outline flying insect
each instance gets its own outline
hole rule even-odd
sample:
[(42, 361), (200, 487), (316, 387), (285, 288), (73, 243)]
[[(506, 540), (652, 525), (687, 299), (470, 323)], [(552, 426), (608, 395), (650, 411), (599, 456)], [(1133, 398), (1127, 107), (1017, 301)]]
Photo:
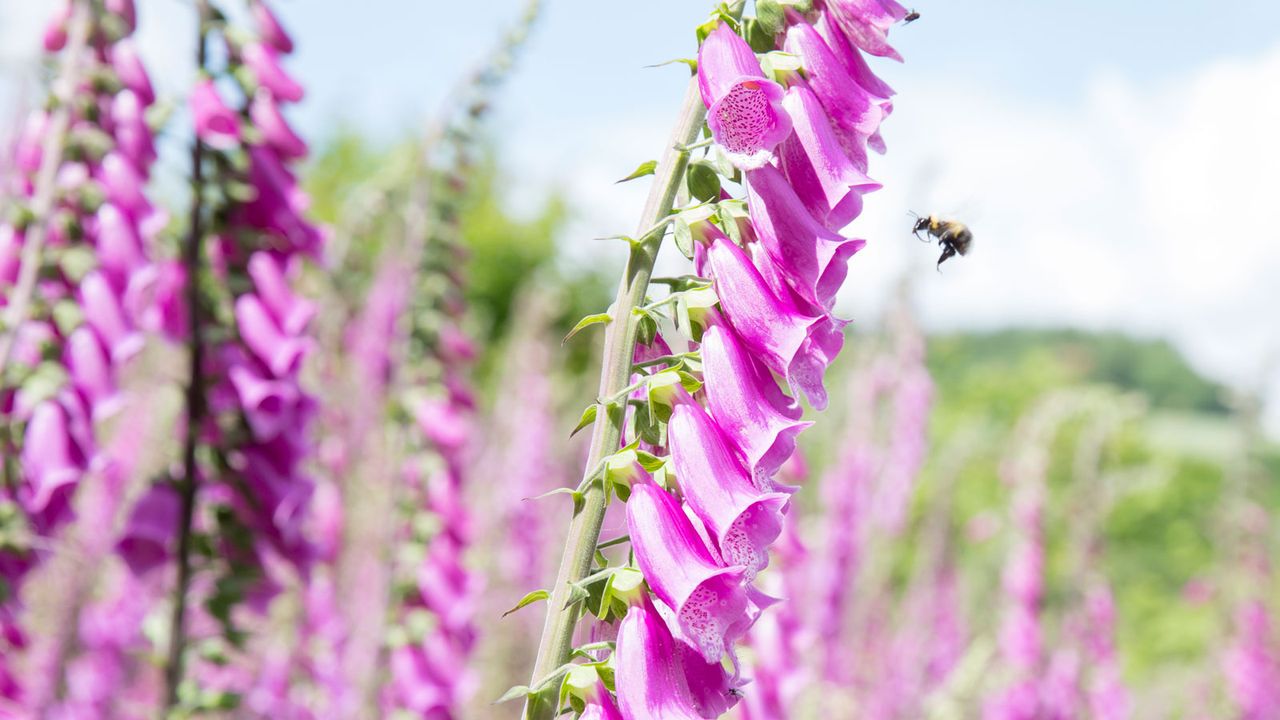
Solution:
[[(939, 219), (935, 214), (924, 217), (918, 216), (913, 228), (913, 234), (922, 241), (929, 242), (929, 236), (936, 238), (943, 251), (937, 262), (938, 267), (947, 260), (956, 255), (965, 256), (972, 246), (973, 240), (972, 232), (962, 223), (956, 221)], [(926, 233), (925, 237), (920, 237), (922, 232)]]
[(903, 26), (909, 24), (917, 20), (921, 17), (921, 14), (913, 9), (902, 19)]

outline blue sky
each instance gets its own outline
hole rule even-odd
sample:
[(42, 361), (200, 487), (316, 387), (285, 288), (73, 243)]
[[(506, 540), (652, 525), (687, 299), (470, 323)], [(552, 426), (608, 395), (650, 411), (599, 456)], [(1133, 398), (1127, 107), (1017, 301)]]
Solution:
[[(1280, 229), (1257, 218), (1273, 213), (1280, 190), (1273, 168), (1280, 166), (1280, 5), (1272, 0), (1123, 1), (921, 2), (921, 20), (892, 34), (907, 63), (880, 62), (875, 67), (900, 92), (884, 132), (890, 152), (873, 160), (872, 175), (885, 184), (850, 231), (870, 242), (854, 262), (840, 309), (859, 320), (873, 318), (903, 271), (915, 277), (922, 317), (933, 328), (1059, 325), (1120, 329), (1174, 339), (1200, 368), (1236, 384), (1257, 385), (1267, 356), (1280, 356), (1280, 323), (1274, 322), (1274, 278), (1280, 275)], [(693, 53), (692, 29), (710, 5), (700, 0), (653, 0), (633, 3), (544, 0), (545, 10), (520, 66), (499, 98), (493, 126), (514, 203), (528, 207), (554, 188), (567, 192), (577, 217), (562, 243), (583, 262), (619, 260), (590, 237), (630, 231), (644, 191), (641, 183), (615, 187), (612, 181), (659, 152), (684, 83), (683, 68), (644, 66)], [(322, 138), (340, 122), (386, 142), (421, 126), (459, 76), (484, 55), (522, 6), (521, 0), (421, 1), (277, 0), (300, 46), (290, 65), (311, 93), (292, 116), (311, 138)], [(139, 0), (143, 22), (140, 41), (162, 88), (177, 93), (190, 78), (190, 0)], [(51, 0), (0, 0), (0, 117), (10, 116), (13, 98)], [(972, 225), (978, 238), (973, 255), (934, 274), (931, 254), (907, 234), (907, 210), (953, 214)], [(1280, 397), (1280, 376), (1269, 375), (1272, 398)], [(1273, 424), (1280, 428), (1280, 403), (1271, 403)]]

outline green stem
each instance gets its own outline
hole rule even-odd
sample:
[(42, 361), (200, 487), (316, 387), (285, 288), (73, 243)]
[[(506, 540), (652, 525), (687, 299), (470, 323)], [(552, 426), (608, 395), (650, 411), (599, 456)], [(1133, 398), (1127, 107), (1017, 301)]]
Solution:
[[(552, 591), (531, 684), (534, 685), (571, 658), (573, 632), (580, 613), (579, 605), (566, 607), (570, 586), (588, 575), (595, 552), (606, 507), (606, 499), (601, 484), (591, 483), (572, 519), (559, 571)], [(633, 246), (615, 301), (612, 321), (608, 324), (598, 397), (611, 397), (628, 384), (637, 337), (637, 319), (633, 311), (644, 299), (664, 233), (651, 233)], [(696, 139), (703, 125), (705, 111), (695, 79), (691, 79), (668, 147), (657, 168), (654, 182), (639, 224), (642, 234), (670, 215), (689, 160), (688, 146)], [(623, 413), (601, 412), (595, 421), (587, 468), (596, 467), (604, 457), (617, 451), (622, 437)], [(528, 699), (524, 710), (526, 720), (551, 720), (556, 716), (558, 688), (552, 687)]]
[(39, 276), (44, 246), (53, 220), (53, 205), (56, 198), (56, 175), (62, 163), (68, 137), (75, 95), (81, 83), (89, 37), (93, 23), (92, 6), (87, 0), (77, 0), (70, 23), (69, 37), (59, 73), (53, 84), (52, 92), (57, 104), (51, 115), (42, 146), (42, 159), (35, 182), (36, 194), (31, 203), (30, 210), (35, 219), (27, 231), (23, 244), (19, 274), (0, 323), (0, 378), (11, 357), (18, 331), (27, 319)]
[[(183, 457), (184, 474), (179, 484), (181, 510), (177, 529), (177, 578), (174, 593), (174, 602), (169, 620), (169, 644), (164, 672), (165, 700), (159, 716), (164, 717), (179, 701), (179, 686), (184, 675), (185, 621), (189, 590), (192, 574), (192, 534), (198, 486), (197, 446), (205, 412), (203, 365), (203, 317), (200, 292), (200, 261), (203, 230), (203, 198), (204, 194), (203, 161), (205, 146), (199, 138), (194, 138), (191, 154), (192, 178), (192, 194), (188, 236), (183, 251), (183, 260), (186, 271), (186, 296), (189, 330), (189, 377), (185, 395), (186, 418)], [(197, 0), (197, 67), (202, 71), (206, 67), (210, 9), (207, 0)]]

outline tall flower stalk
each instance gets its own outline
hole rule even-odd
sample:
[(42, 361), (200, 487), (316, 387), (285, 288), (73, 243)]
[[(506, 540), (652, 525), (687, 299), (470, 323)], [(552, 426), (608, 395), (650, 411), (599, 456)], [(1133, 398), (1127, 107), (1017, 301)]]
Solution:
[[(5, 457), (0, 497), (3, 534), (19, 542), (0, 549), (0, 618), (7, 644), (0, 680), (3, 693), (43, 716), (64, 689), (64, 666), (77, 632), (74, 620), (98, 577), (97, 566), (111, 548), (111, 531), (137, 447), (126, 435), (111, 443), (100, 431), (104, 421), (121, 416), (128, 402), (120, 377), (141, 349), (144, 333), (177, 333), (179, 272), (174, 265), (151, 258), (155, 235), (167, 218), (149, 202), (143, 188), (156, 155), (144, 112), (154, 99), (149, 79), (129, 40), (137, 22), (132, 3), (70, 2), (48, 23), (44, 48), (62, 59), (47, 106), (31, 115), (14, 149), (14, 175), (4, 179), (18, 206), (11, 220), (0, 224), (0, 284), (5, 312), (0, 333), (0, 439)], [(53, 629), (27, 648), (27, 682), (21, 684), (6, 663), (26, 644), (18, 627), (17, 593), (23, 577), (47, 555), (47, 540), (75, 518), (78, 526), (61, 540), (82, 552), (84, 564), (46, 610), (55, 620)]]
[[(471, 661), (479, 631), (474, 620), (480, 584), (469, 556), (474, 525), (468, 487), (476, 447), (474, 398), (470, 377), (477, 350), (470, 339), (471, 312), (468, 308), (462, 221), (475, 168), (475, 149), (496, 88), (505, 80), (539, 13), (540, 2), (531, 0), (516, 27), (451, 96), (448, 112), (439, 119), (397, 187), (375, 200), (377, 208), (397, 210), (396, 239), (383, 249), (369, 295), (348, 339), (356, 387), (361, 394), (330, 465), (350, 494), (377, 477), (376, 497), (352, 498), (351, 542), (336, 571), (351, 582), (343, 614), (352, 640), (343, 649), (344, 675), (357, 697), (344, 717), (370, 713), (450, 717), (464, 715), (477, 679)], [(376, 431), (385, 412), (408, 421), (408, 431), (384, 438)], [(386, 553), (393, 568), (384, 574), (368, 557)], [(356, 455), (375, 446), (376, 461)]]
[[(700, 29), (697, 68), (665, 155), (654, 166), (655, 177), (611, 311), (585, 321), (607, 321), (599, 396), (584, 420), (595, 419), (584, 481), (573, 491), (574, 514), (559, 572), (550, 590), (547, 617), (530, 687), (513, 689), (526, 698), (526, 718), (553, 718), (566, 698), (582, 714), (673, 718), (718, 717), (752, 689), (737, 672), (734, 645), (774, 600), (756, 588), (755, 578), (769, 563), (769, 547), (781, 535), (794, 488), (774, 481), (802, 429), (800, 395), (819, 411), (828, 403), (822, 375), (842, 347), (845, 322), (830, 315), (849, 260), (865, 243), (838, 233), (861, 210), (861, 195), (879, 186), (865, 177), (867, 146), (883, 149), (878, 130), (889, 104), (867, 70), (860, 83), (849, 70), (865, 67), (860, 50), (888, 54), (883, 25), (907, 14), (896, 2), (856, 3), (831, 0), (805, 12), (773, 2), (757, 2), (757, 17), (742, 19), (743, 3), (721, 4)], [(604, 621), (620, 620), (612, 658), (573, 667), (575, 626), (585, 609)], [(625, 499), (633, 564), (613, 565), (599, 551), (601, 526), (609, 500)], [(648, 296), (654, 261), (669, 229), (697, 275), (662, 279), (670, 293), (656, 300)], [(664, 356), (637, 359), (637, 342), (674, 351)], [(616, 696), (617, 704), (586, 678), (594, 672)], [(838, 41), (830, 45), (814, 25), (825, 25)], [(731, 182), (739, 184), (746, 200), (732, 199)], [(693, 201), (672, 212), (687, 190)], [(709, 141), (695, 143), (705, 128)]]
[(1262, 481), (1267, 477), (1256, 455), (1261, 444), (1260, 409), (1255, 400), (1245, 399), (1238, 411), (1239, 421), (1245, 440), (1243, 450), (1230, 477), (1231, 483), (1228, 508), (1233, 526), (1232, 548), (1236, 556), (1233, 569), (1237, 578), (1231, 598), (1234, 604), (1231, 615), (1232, 635), (1221, 659), (1230, 701), (1241, 720), (1275, 720), (1280, 717), (1280, 636), (1275, 623), (1275, 607), (1266, 590), (1273, 582), (1273, 568), (1268, 542), (1273, 530), (1266, 508), (1253, 500), (1262, 494)]
[[(238, 609), (251, 601), (260, 607), (285, 580), (270, 574), (280, 567), (307, 568), (317, 552), (304, 531), (314, 484), (302, 466), (312, 449), (307, 430), (316, 402), (302, 384), (301, 371), (313, 343), (307, 334), (315, 304), (294, 292), (294, 281), (305, 261), (321, 259), (327, 233), (306, 218), (307, 199), (290, 166), (307, 154), (306, 144), (289, 127), (281, 109), (301, 99), (305, 91), (280, 65), (294, 45), (264, 0), (248, 0), (253, 27), (249, 33), (230, 29), (220, 8), (203, 0), (198, 3), (198, 74), (188, 102), (195, 136), (192, 152), (192, 203), (183, 254), (187, 277), (189, 376), (186, 397), (187, 419), (182, 474), (167, 485), (181, 498), (176, 518), (178, 576), (170, 618), (165, 679), (167, 704), (189, 706), (215, 696), (219, 703), (237, 704), (245, 688), (223, 682), (230, 676), (210, 667), (199, 673), (211, 679), (209, 694), (186, 671), (189, 645), (222, 644), (222, 636), (235, 637)], [(191, 598), (201, 601), (202, 632), (192, 637), (186, 622)], [(210, 58), (226, 58), (215, 67)]]

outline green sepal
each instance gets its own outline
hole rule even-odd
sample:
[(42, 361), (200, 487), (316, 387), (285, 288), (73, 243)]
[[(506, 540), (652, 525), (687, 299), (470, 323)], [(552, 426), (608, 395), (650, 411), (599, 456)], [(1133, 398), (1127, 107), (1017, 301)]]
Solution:
[(657, 336), (658, 328), (656, 320), (648, 313), (644, 313), (640, 318), (637, 325), (637, 343), (647, 346), (653, 344), (654, 340)]
[(502, 617), (506, 617), (519, 610), (529, 605), (542, 600), (548, 600), (550, 597), (550, 592), (544, 589), (539, 589), (526, 594), (517, 604), (507, 611), (503, 613)]
[(743, 21), (743, 33), (748, 44), (755, 53), (766, 53), (774, 49), (776, 45), (776, 33), (771, 33), (755, 18), (749, 18)]
[(630, 603), (644, 592), (643, 585), (645, 581), (641, 572), (633, 568), (625, 567), (616, 569), (614, 573), (610, 575), (603, 587), (599, 605), (593, 612), (601, 620), (607, 620), (611, 617), (621, 617), (625, 615)]
[(704, 160), (699, 160), (689, 164), (686, 175), (686, 180), (689, 191), (692, 196), (703, 202), (712, 202), (719, 199), (721, 191), (721, 181), (719, 173), (713, 164)]
[(647, 380), (647, 395), (649, 403), (649, 411), (656, 420), (664, 422), (669, 421), (676, 396), (675, 387), (684, 385), (679, 371), (668, 369), (649, 376)]
[(761, 57), (761, 67), (766, 76), (782, 84), (786, 84), (788, 80), (799, 74), (803, 68), (802, 59), (796, 55), (772, 49)]
[(576, 665), (568, 671), (561, 685), (559, 696), (559, 703), (562, 707), (567, 703), (577, 712), (581, 712), (585, 707), (585, 699), (595, 692), (596, 685), (601, 680), (595, 668), (591, 663), (582, 665)]
[(67, 337), (84, 322), (83, 310), (78, 302), (68, 299), (62, 299), (53, 304), (51, 312), (54, 323), (63, 337)]
[(33, 372), (22, 382), (22, 388), (27, 400), (33, 407), (44, 401), (56, 397), (58, 393), (67, 383), (69, 379), (66, 370), (59, 362), (43, 362), (36, 366)]
[(598, 607), (606, 582), (617, 571), (621, 568), (606, 567), (574, 583), (570, 583), (570, 597), (565, 601), (564, 610), (580, 602), (587, 601), (588, 608), (593, 614)]
[(696, 33), (699, 46), (711, 32), (722, 22), (726, 23), (736, 32), (739, 28), (740, 23), (735, 16), (733, 11), (726, 3), (722, 3), (712, 11), (708, 20), (697, 27)]
[(582, 330), (592, 325), (603, 323), (608, 323), (612, 321), (612, 317), (608, 312), (588, 315), (579, 320), (578, 322), (562, 340), (562, 344), (566, 343)]
[(756, 0), (755, 6), (756, 22), (762, 31), (772, 37), (782, 31), (785, 25), (785, 10), (777, 0)]
[(615, 184), (623, 183), (646, 176), (655, 174), (657, 165), (657, 160), (649, 160), (640, 164), (632, 173), (618, 181)]
[(90, 248), (83, 245), (75, 245), (64, 249), (59, 253), (58, 262), (61, 269), (68, 279), (78, 284), (98, 263), (96, 255)]
[(711, 220), (715, 216), (719, 202), (710, 202), (697, 205), (679, 212), (673, 220), (674, 230), (673, 234), (676, 246), (686, 258), (692, 260), (694, 256), (694, 248), (695, 236), (694, 227), (703, 222)]
[(694, 260), (694, 249), (692, 233), (689, 223), (682, 218), (677, 217), (674, 222), (674, 228), (673, 237), (676, 248), (689, 260)]
[(684, 333), (694, 340), (700, 342), (702, 331), (705, 327), (707, 313), (718, 304), (718, 297), (713, 287), (699, 287), (683, 292), (676, 302), (675, 320), (677, 325), (677, 329)]
[(648, 472), (654, 472), (664, 465), (668, 460), (664, 457), (660, 457), (644, 451), (636, 449), (637, 462)]
[(661, 431), (660, 422), (654, 407), (647, 398), (644, 403), (637, 406), (633, 418), (635, 434), (646, 443), (657, 445), (661, 444)]
[(604, 459), (604, 472), (606, 482), (621, 487), (629, 487), (632, 482), (639, 478), (636, 468), (639, 459), (635, 449), (625, 449)]
[(570, 583), (570, 593), (562, 609), (567, 609), (589, 598), (591, 592), (580, 582), (578, 583)]

